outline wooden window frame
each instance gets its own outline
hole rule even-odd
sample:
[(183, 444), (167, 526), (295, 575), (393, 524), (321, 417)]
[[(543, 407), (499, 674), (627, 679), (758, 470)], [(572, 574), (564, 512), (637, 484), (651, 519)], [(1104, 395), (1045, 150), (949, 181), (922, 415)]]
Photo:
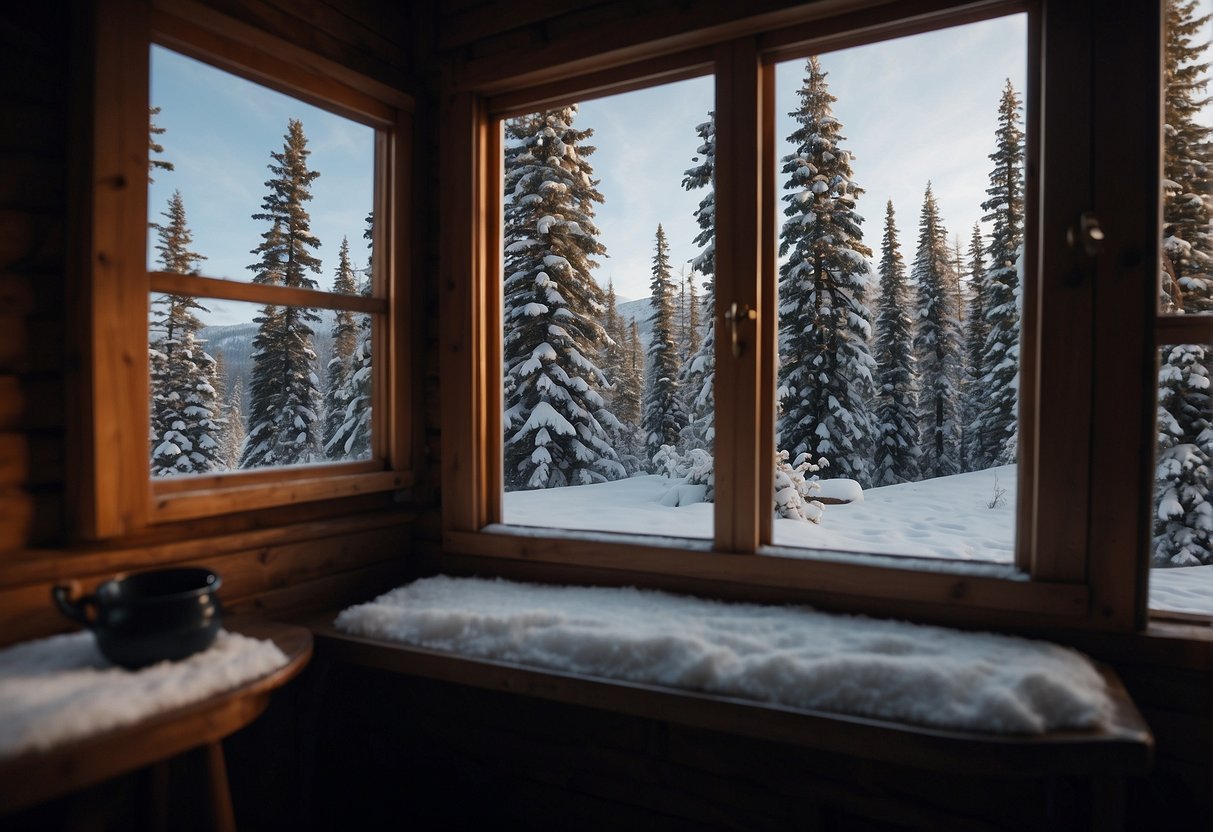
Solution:
[[(442, 244), (443, 548), (452, 561), (494, 562), (504, 572), (622, 581), (745, 597), (803, 600), (822, 607), (1027, 631), (1097, 629), (1127, 632), (1144, 628), (1148, 479), (1142, 454), (1153, 431), (1150, 370), (1142, 358), (1153, 334), (1149, 303), (1158, 248), (1147, 219), (1157, 215), (1157, 175), (1148, 169), (1126, 175), (1121, 159), (1160, 157), (1160, 130), (1117, 127), (1117, 112), (1161, 107), (1160, 90), (1132, 73), (1149, 61), (1161, 63), (1161, 4), (1121, 4), (1119, 17), (1060, 0), (1013, 2), (928, 1), (847, 11), (828, 4), (801, 8), (801, 19), (770, 30), (750, 21), (650, 44), (604, 40), (602, 53), (544, 67), (485, 61), (456, 65), (444, 95)], [(774, 390), (774, 176), (773, 61), (1017, 12), (1029, 12), (1029, 90), (1037, 93), (1027, 112), (1026, 197), (1030, 204), (1022, 354), (1021, 439), (1016, 568), (938, 572), (898, 565), (896, 557), (858, 559), (824, 552), (818, 561), (758, 556), (770, 540), (770, 491), (774, 422), (766, 392)], [(715, 71), (717, 126), (717, 327), (727, 301), (759, 309), (750, 349), (740, 361), (718, 351), (716, 383), (731, 394), (717, 396), (716, 504), (713, 543), (502, 527), (500, 298), (501, 134), (494, 120), (508, 114), (701, 74), (705, 58)], [(1110, 233), (1104, 250), (1093, 258), (1067, 244), (1067, 231), (1086, 210), (1096, 210)], [(1124, 448), (1124, 454), (1097, 453), (1099, 448)]]
[[(90, 4), (89, 74), (76, 95), (88, 105), (77, 117), (90, 140), (77, 163), (87, 170), (87, 198), (73, 219), (83, 238), (78, 284), (84, 308), (79, 345), (83, 368), (75, 452), (86, 468), (74, 483), (77, 536), (92, 540), (125, 536), (162, 524), (411, 487), (417, 454), (412, 333), (410, 207), (412, 164), (413, 100), (402, 92), (188, 0), (96, 0)], [(151, 45), (159, 45), (375, 129), (373, 295), (364, 297), (154, 271), (147, 266), (147, 121)], [(146, 426), (149, 422), (148, 306), (153, 293), (172, 292), (205, 298), (347, 310), (375, 316), (372, 331), (373, 379), (371, 459), (364, 461), (258, 469), (253, 471), (157, 479), (150, 477)]]

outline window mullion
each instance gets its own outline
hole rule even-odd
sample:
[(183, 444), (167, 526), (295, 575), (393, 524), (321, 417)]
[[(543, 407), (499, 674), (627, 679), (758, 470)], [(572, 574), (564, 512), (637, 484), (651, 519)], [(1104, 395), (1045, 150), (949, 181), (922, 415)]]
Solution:
[(759, 465), (766, 450), (762, 420), (764, 395), (773, 398), (769, 383), (760, 382), (760, 346), (764, 343), (772, 314), (761, 301), (760, 276), (770, 253), (764, 250), (763, 216), (767, 211), (762, 190), (764, 155), (763, 71), (753, 38), (722, 44), (718, 54), (716, 98), (716, 326), (715, 545), (720, 552), (753, 552), (761, 542), (762, 511), (770, 512), (770, 477), (763, 481), (761, 471), (769, 471), (770, 463)]

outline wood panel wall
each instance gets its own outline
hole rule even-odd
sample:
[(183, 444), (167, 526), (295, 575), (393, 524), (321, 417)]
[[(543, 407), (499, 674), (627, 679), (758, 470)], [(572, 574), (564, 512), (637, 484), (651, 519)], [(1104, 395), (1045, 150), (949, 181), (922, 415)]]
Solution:
[[(159, 527), (131, 538), (86, 545), (75, 541), (71, 528), (72, 443), (70, 433), (80, 359), (67, 345), (74, 315), (71, 263), (82, 242), (71, 224), (74, 197), (70, 190), (73, 160), (89, 151), (73, 138), (73, 32), (87, 40), (73, 3), (0, 5), (0, 645), (72, 627), (50, 607), (49, 587), (73, 579), (84, 591), (119, 572), (170, 564), (202, 564), (217, 569), (225, 581), (221, 596), (230, 609), (284, 612), (317, 604), (332, 605), (361, 598), (399, 582), (419, 517), (438, 498), (421, 471), (411, 499), (400, 501), (388, 493)], [(186, 0), (204, 12), (215, 11), (425, 100), (424, 75), (416, 71), (416, 55), (428, 53), (426, 4), (400, 4), (383, 0), (313, 0), (303, 3), (280, 0)], [(418, 171), (432, 169), (422, 152), (416, 160)], [(414, 243), (426, 248), (424, 232)]]

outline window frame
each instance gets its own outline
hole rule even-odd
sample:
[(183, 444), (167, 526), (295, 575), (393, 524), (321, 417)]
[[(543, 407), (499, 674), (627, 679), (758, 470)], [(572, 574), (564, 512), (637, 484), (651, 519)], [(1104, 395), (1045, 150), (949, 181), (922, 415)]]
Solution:
[[(1132, 631), (1144, 627), (1148, 487), (1141, 452), (1124, 459), (1099, 448), (1142, 449), (1154, 428), (1146, 393), (1154, 388), (1141, 348), (1154, 337), (1148, 303), (1154, 278), (1142, 264), (1157, 261), (1157, 246), (1143, 220), (1157, 213), (1157, 172), (1124, 173), (1118, 160), (1159, 157), (1161, 129), (1124, 132), (1115, 115), (1140, 103), (1146, 112), (1162, 106), (1158, 88), (1132, 72), (1161, 59), (1161, 3), (1138, 4), (1117, 16), (1057, 1), (967, 3), (936, 0), (905, 9), (801, 10), (799, 21), (768, 30), (741, 20), (725, 35), (716, 30), (653, 44), (605, 42), (603, 54), (545, 67), (525, 65), (512, 77), (487, 60), (451, 75), (443, 118), (443, 415), (443, 549), (451, 555), (484, 559), (503, 571), (591, 576), (745, 596), (802, 599), (823, 607), (1028, 630), (1052, 628)], [(1027, 198), (1034, 203), (1026, 256), (1035, 267), (1024, 308), (1023, 366), (1017, 567), (1030, 581), (998, 569), (933, 573), (884, 563), (754, 557), (770, 539), (769, 500), (774, 423), (764, 390), (774, 390), (774, 184), (771, 63), (791, 51), (839, 48), (1015, 12), (1029, 12), (1029, 87), (1040, 95), (1027, 112)], [(718, 351), (716, 400), (718, 430), (716, 536), (710, 548), (696, 541), (649, 539), (502, 527), (501, 520), (500, 298), (501, 137), (494, 120), (503, 113), (674, 80), (702, 60), (709, 49), (717, 82), (717, 328), (727, 299), (759, 309), (749, 359), (736, 363)], [(1096, 210), (1110, 235), (1104, 251), (1092, 258), (1066, 244), (1066, 231), (1086, 210)]]
[[(91, 139), (77, 175), (87, 176), (86, 201), (78, 206), (74, 221), (88, 242), (81, 254), (78, 285), (86, 305), (78, 345), (82, 358), (81, 405), (73, 453), (86, 464), (72, 496), (78, 537), (98, 539), (130, 535), (162, 524), (400, 489), (413, 485), (417, 448), (410, 296), (413, 100), (404, 93), (204, 7), (177, 0), (119, 0), (113, 3), (92, 2), (89, 66), (92, 72), (78, 98), (89, 103), (76, 117)], [(370, 298), (156, 271), (148, 265), (147, 125), (151, 47), (156, 44), (375, 129), (373, 294)], [(372, 450), (371, 460), (167, 478), (150, 477), (146, 426), (150, 419), (147, 310), (152, 296), (162, 291), (208, 298), (350, 310), (373, 315)]]

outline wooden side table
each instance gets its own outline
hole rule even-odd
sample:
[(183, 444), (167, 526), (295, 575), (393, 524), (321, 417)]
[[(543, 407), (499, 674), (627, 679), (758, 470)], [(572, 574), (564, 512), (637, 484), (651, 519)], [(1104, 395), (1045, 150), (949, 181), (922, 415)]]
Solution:
[(0, 764), (0, 816), (91, 786), (125, 773), (167, 760), (192, 749), (204, 749), (214, 825), (219, 830), (235, 830), (235, 825), (221, 740), (255, 720), (267, 708), (271, 693), (300, 673), (312, 655), (312, 635), (306, 628), (255, 620), (225, 622), (226, 629), (254, 638), (272, 639), (287, 657), (288, 663), (274, 672), (191, 705), (156, 714), (137, 723), (69, 743), (48, 751), (25, 754)]

